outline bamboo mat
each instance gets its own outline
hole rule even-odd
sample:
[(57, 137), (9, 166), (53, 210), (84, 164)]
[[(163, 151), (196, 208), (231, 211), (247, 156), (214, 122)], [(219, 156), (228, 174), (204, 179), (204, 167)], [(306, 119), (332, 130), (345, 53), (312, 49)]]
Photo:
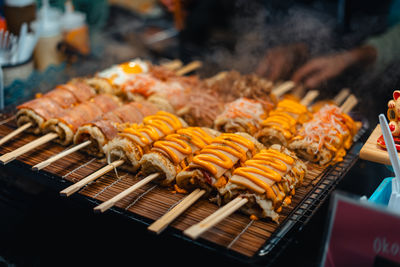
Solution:
[[(277, 229), (279, 225), (269, 220), (261, 220), (253, 221), (247, 216), (236, 212), (202, 235), (201, 238), (212, 243), (247, 257), (253, 257)], [(178, 203), (185, 195), (174, 193), (169, 189), (160, 187), (155, 184), (148, 184), (117, 203), (118, 208), (151, 220), (156, 220)], [(74, 183), (97, 170), (106, 164), (100, 160), (80, 152), (76, 152), (54, 163), (43, 170), (56, 176), (61, 180), (65, 180)], [(131, 186), (139, 180), (135, 175), (118, 169), (118, 173), (110, 172), (82, 189), (78, 193), (102, 202), (112, 197)], [(205, 200), (200, 200), (169, 226), (182, 231), (195, 224), (217, 210), (218, 206)], [(322, 176), (323, 168), (309, 164), (307, 174), (301, 187), (297, 189), (291, 205), (282, 210), (279, 222), (282, 223), (293, 210), (313, 188)], [(52, 143), (48, 143), (16, 159), (32, 166), (64, 150), (62, 146)], [(0, 147), (0, 154), (5, 154), (33, 140), (38, 137), (27, 133), (24, 133)], [(15, 128), (15, 122), (11, 121), (0, 125), (0, 137), (5, 135)]]

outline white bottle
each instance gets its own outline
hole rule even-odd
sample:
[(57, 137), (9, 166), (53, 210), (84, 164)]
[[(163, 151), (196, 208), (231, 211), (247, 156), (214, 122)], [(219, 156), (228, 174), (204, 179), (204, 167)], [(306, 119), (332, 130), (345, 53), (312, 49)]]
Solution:
[(78, 11), (73, 11), (73, 6), (71, 1), (66, 1), (65, 6), (65, 12), (62, 17), (61, 21), (63, 36), (64, 41), (69, 45), (78, 51), (81, 55), (88, 55), (90, 52), (89, 29), (86, 23), (86, 14)]
[(58, 44), (63, 40), (61, 31), (60, 18), (51, 13), (50, 8), (47, 1), (43, 1), (43, 6), (39, 17), (35, 25), (36, 30), (40, 30), (40, 36), (37, 43), (34, 54), (35, 62), (38, 69), (42, 71), (47, 69), (51, 65), (57, 65), (61, 63), (63, 59), (63, 55), (59, 52), (57, 48)]

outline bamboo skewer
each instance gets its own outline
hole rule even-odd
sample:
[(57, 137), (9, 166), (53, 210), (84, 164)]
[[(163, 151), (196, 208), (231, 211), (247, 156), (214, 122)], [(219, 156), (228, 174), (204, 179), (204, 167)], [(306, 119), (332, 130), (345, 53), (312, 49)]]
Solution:
[(0, 145), (2, 145), (10, 140), (16, 136), (23, 132), (27, 129), (32, 126), (32, 123), (30, 122), (27, 123), (21, 126), (15, 130), (8, 134), (2, 138), (0, 140)]
[(277, 86), (271, 90), (272, 94), (273, 94), (278, 97), (281, 96), (295, 87), (296, 84), (292, 81), (287, 81)]
[[(85, 142), (80, 144), (64, 151), (32, 167), (33, 170), (40, 170), (48, 166), (59, 159), (60, 159), (74, 152), (91, 144), (91, 141), (87, 141)], [(200, 65), (194, 61), (194, 62), (190, 63), (184, 67), (177, 71), (181, 71), (179, 75), (183, 75), (191, 71), (196, 68), (202, 66)], [(176, 68), (176, 67), (181, 65), (183, 63), (182, 62), (178, 60), (174, 60), (174, 61), (168, 63), (163, 64), (163, 66), (168, 66), (168, 68)], [(20, 133), (26, 129), (26, 128), (25, 129), (21, 129)], [(26, 124), (30, 124), (28, 128), (31, 126), (31, 122)], [(12, 138), (13, 136), (6, 140), (6, 141)], [(25, 126), (25, 125), (21, 127), (19, 128), (21, 128)], [(14, 135), (19, 134), (17, 133), (13, 135), (16, 136)]]
[(192, 239), (196, 239), (203, 233), (233, 213), (248, 202), (248, 199), (240, 197), (237, 197), (221, 208), (197, 224), (190, 227), (184, 231), (184, 234), (192, 238)]
[(340, 107), (340, 108), (343, 113), (349, 113), (358, 103), (358, 101), (356, 97), (355, 97), (352, 93)]
[[(199, 61), (194, 61), (183, 67), (182, 66), (182, 62), (177, 59), (161, 64), (160, 65), (165, 67), (173, 71), (178, 70), (177, 75), (181, 76), (200, 67), (201, 67), (202, 63)], [(32, 122), (29, 122), (21, 126), (7, 135), (0, 139), (0, 145), (2, 145), (32, 126)]]
[(122, 160), (118, 160), (109, 164), (95, 172), (76, 183), (61, 191), (60, 194), (62, 196), (67, 196), (67, 197), (78, 191), (78, 190), (91, 182), (95, 180), (99, 177), (123, 164), (125, 162)]
[(183, 64), (181, 60), (177, 59), (173, 60), (165, 62), (164, 62), (160, 64), (161, 66), (166, 68), (172, 71), (174, 71), (182, 67)]
[[(184, 234), (192, 238), (192, 239), (196, 239), (203, 233), (220, 222), (221, 221), (239, 209), (249, 201), (247, 199), (239, 196), (234, 199), (224, 206), (200, 222), (190, 227), (184, 231)], [(356, 105), (358, 101), (354, 95), (350, 95), (342, 105), (340, 108), (342, 112), (347, 113), (351, 111)]]
[(173, 221), (191, 206), (207, 192), (205, 190), (195, 189), (177, 205), (172, 209), (168, 212), (163, 215), (163, 216), (148, 227), (148, 231), (149, 230), (157, 234), (159, 234)]
[(53, 156), (46, 160), (32, 167), (32, 170), (37, 171), (42, 169), (48, 166), (59, 159), (64, 157), (78, 150), (91, 144), (91, 142), (92, 141), (88, 140), (84, 142), (69, 149), (65, 150), (62, 152)]
[[(158, 234), (160, 233), (175, 219), (187, 209), (203, 195), (207, 192), (204, 190), (197, 189), (190, 194), (180, 203), (168, 212), (162, 217), (156, 221), (150, 226), (149, 226), (148, 230), (152, 231)], [(319, 90), (311, 90), (302, 98), (301, 103), (306, 106), (312, 103), (312, 102), (319, 94)], [(278, 88), (279, 94), (286, 92), (292, 88), (289, 84), (280, 88), (284, 88), (284, 90)]]
[(319, 91), (317, 90), (310, 90), (310, 92), (309, 90), (305, 96), (304, 96), (300, 102), (302, 105), (306, 106), (310, 105), (315, 98), (318, 97), (319, 93)]
[(343, 89), (334, 97), (333, 101), (336, 105), (340, 105), (349, 95), (350, 94), (350, 90), (349, 88), (345, 88)]
[(183, 75), (195, 70), (203, 66), (201, 61), (194, 61), (179, 69), (176, 72), (176, 74), (179, 76), (183, 76)]
[(118, 201), (126, 197), (138, 189), (154, 180), (155, 179), (161, 174), (157, 173), (153, 173), (142, 179), (138, 182), (132, 186), (118, 194), (112, 198), (95, 207), (94, 210), (96, 212), (104, 212), (115, 205)]
[(11, 152), (5, 154), (0, 157), (0, 162), (5, 165), (6, 164), (17, 158), (17, 157), (34, 149), (57, 138), (59, 136), (55, 133), (49, 133), (45, 135), (21, 147)]

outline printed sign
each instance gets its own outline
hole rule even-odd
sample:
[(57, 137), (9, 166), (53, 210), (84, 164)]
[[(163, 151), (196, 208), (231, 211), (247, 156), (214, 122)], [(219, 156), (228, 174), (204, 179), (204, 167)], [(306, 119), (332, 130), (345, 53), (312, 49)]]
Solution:
[(322, 259), (321, 266), (327, 267), (350, 266), (400, 266), (400, 215), (387, 210), (385, 206), (381, 206), (357, 199), (351, 198), (342, 194), (335, 193), (332, 200), (332, 212), (329, 224), (329, 229)]

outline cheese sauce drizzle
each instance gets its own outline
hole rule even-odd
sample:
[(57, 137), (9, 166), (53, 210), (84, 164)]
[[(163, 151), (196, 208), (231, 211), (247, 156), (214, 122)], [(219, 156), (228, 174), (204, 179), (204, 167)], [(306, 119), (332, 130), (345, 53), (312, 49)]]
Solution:
[[(274, 149), (270, 149), (266, 150), (263, 150), (251, 159), (246, 161), (243, 167), (239, 167), (233, 172), (233, 176), (231, 180), (232, 183), (236, 183), (251, 189), (251, 183), (253, 183), (264, 190), (266, 197), (276, 203), (280, 203), (285, 199), (286, 191), (280, 183), (282, 180), (282, 174), (285, 174), (289, 172), (295, 162), (293, 158)], [(251, 182), (250, 184), (239, 178), (247, 179)]]
[(179, 152), (186, 156), (194, 153), (191, 144), (196, 146), (197, 150), (201, 149), (212, 142), (213, 137), (205, 131), (199, 127), (189, 127), (187, 128), (183, 128), (178, 130), (175, 134), (171, 134), (167, 136), (162, 140), (155, 142), (153, 146), (154, 150), (159, 149), (169, 156), (169, 157), (174, 164), (179, 164), (181, 160), (174, 150)]
[(170, 113), (162, 111), (158, 111), (155, 115), (148, 116), (143, 119), (142, 125), (133, 125), (124, 129), (122, 133), (126, 133), (130, 134), (139, 138), (142, 143), (146, 145), (150, 144), (166, 135), (170, 134), (183, 127), (181, 122), (178, 117)]
[(282, 133), (286, 139), (290, 139), (296, 132), (296, 124), (306, 122), (310, 116), (310, 114), (306, 107), (297, 101), (292, 99), (282, 99), (278, 104), (276, 109), (270, 112), (268, 117), (261, 123), (262, 127), (268, 127), (276, 130)]
[(247, 160), (246, 159), (246, 155), (247, 151), (251, 151), (254, 155), (255, 149), (255, 145), (249, 140), (237, 134), (223, 133), (218, 137), (214, 139), (210, 145), (208, 145), (201, 150), (199, 155), (195, 156), (193, 159), (193, 163), (197, 164), (205, 169), (215, 176), (217, 175), (217, 170), (216, 165), (217, 165), (227, 170), (233, 167), (235, 163), (228, 155), (229, 154), (243, 161)]

